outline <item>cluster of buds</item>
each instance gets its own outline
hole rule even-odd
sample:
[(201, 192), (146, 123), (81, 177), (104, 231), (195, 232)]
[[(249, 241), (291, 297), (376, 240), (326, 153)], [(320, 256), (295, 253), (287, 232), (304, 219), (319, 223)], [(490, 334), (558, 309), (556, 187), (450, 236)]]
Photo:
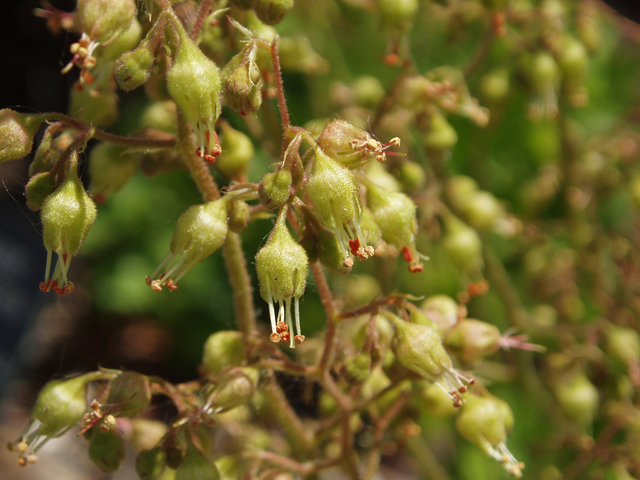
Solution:
[[(262, 297), (269, 305), (269, 311), (272, 330), (270, 338), (272, 342), (289, 341), (290, 347), (294, 348), (296, 343), (302, 343), (305, 338), (301, 331), (299, 309), (299, 300), (305, 291), (308, 262), (308, 257), (303, 247), (294, 240), (289, 231), (285, 220), (287, 208), (285, 207), (280, 210), (276, 224), (266, 243), (256, 255), (256, 267), (258, 278), (260, 282), (260, 292)], [(295, 321), (295, 335), (291, 308), (292, 298), (294, 303)], [(274, 302), (279, 305), (278, 312), (276, 316)]]

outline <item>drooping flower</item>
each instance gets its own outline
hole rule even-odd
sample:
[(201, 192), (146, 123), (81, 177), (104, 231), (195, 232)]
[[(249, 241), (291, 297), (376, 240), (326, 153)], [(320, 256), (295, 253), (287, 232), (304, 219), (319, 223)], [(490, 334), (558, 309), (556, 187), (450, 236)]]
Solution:
[[(57, 189), (42, 202), (41, 216), (44, 244), (47, 251), (47, 257), (45, 279), (40, 285), (40, 289), (45, 292), (52, 290), (59, 294), (70, 293), (74, 287), (68, 279), (68, 270), (73, 257), (78, 251), (97, 215), (95, 204), (84, 188), (77, 174), (77, 151), (73, 151), (70, 161), (71, 166), (67, 177)], [(59, 256), (53, 274), (51, 274), (51, 264), (53, 251)]]
[[(299, 309), (299, 300), (305, 291), (308, 262), (307, 254), (303, 247), (294, 240), (289, 231), (285, 220), (287, 208), (285, 207), (280, 210), (276, 224), (266, 243), (256, 255), (256, 269), (260, 284), (260, 292), (263, 299), (268, 302), (272, 332), (270, 338), (274, 343), (282, 340), (290, 342), (290, 347), (295, 349), (295, 342), (302, 343), (305, 337), (301, 332)], [(292, 298), (294, 304), (296, 335), (292, 336), (294, 332), (292, 310)], [(278, 304), (278, 311), (276, 316), (275, 302)]]

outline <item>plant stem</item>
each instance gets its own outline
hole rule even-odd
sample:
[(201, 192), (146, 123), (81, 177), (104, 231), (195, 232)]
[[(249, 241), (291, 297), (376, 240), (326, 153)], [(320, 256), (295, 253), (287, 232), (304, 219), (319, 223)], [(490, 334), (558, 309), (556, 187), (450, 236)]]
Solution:
[(209, 14), (213, 6), (212, 3), (214, 2), (211, 0), (204, 0), (200, 6), (197, 18), (192, 31), (191, 31), (189, 36), (193, 42), (196, 42), (199, 34), (202, 28), (204, 21)]
[(253, 289), (242, 247), (240, 235), (230, 231), (223, 246), (223, 255), (227, 271), (234, 296), (236, 320), (239, 328), (243, 335), (246, 343), (255, 328), (255, 310), (253, 300)]
[(336, 314), (335, 307), (328, 283), (325, 276), (321, 264), (317, 261), (311, 265), (311, 270), (315, 280), (319, 296), (327, 317), (327, 328), (325, 336), (325, 341), (323, 353), (320, 361), (318, 365), (318, 373), (322, 379), (327, 375), (333, 356), (336, 331), (335, 318)]
[(274, 71), (274, 79), (276, 90), (283, 132), (286, 134), (288, 128), (290, 124), (290, 120), (286, 102), (279, 58), (279, 52), (278, 45), (279, 37), (276, 35), (271, 46), (270, 50)]

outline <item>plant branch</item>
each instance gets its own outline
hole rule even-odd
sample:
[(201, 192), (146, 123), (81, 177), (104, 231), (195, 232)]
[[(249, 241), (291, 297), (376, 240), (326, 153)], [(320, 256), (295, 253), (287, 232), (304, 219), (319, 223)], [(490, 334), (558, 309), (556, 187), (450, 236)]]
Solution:
[(233, 232), (229, 232), (226, 240), (223, 246), (223, 255), (230, 283), (233, 291), (234, 299), (236, 320), (239, 329), (242, 333), (247, 344), (251, 334), (255, 329), (256, 320), (253, 299), (253, 289), (248, 271), (240, 236)]

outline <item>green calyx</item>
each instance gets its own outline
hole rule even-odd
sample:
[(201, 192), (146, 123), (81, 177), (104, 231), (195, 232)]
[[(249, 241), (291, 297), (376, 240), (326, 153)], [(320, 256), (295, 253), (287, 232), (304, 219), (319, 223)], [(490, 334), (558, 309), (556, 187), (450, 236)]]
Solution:
[(43, 229), (44, 244), (46, 249), (62, 255), (72, 256), (77, 253), (97, 215), (95, 204), (86, 191), (76, 172), (77, 158), (78, 154), (75, 150), (72, 154), (75, 158), (67, 177), (57, 189), (43, 201), (41, 211), (41, 218)]
[(132, 90), (144, 84), (150, 76), (155, 61), (154, 46), (149, 40), (145, 40), (136, 48), (123, 54), (117, 61), (115, 67), (114, 74), (120, 88), (126, 91)]
[(44, 201), (56, 188), (55, 176), (49, 172), (42, 172), (34, 175), (30, 178), (25, 188), (26, 203), (28, 208), (34, 211), (40, 210)]
[(259, 67), (256, 62), (258, 51), (258, 47), (253, 43), (249, 43), (246, 47), (229, 61), (222, 70), (222, 94), (228, 107), (234, 111), (242, 115), (251, 114), (255, 115), (262, 103), (262, 88), (263, 82)]
[(381, 144), (377, 140), (373, 139), (369, 133), (361, 129), (342, 119), (337, 119), (328, 123), (322, 132), (318, 141), (318, 146), (329, 156), (334, 160), (350, 169), (358, 168), (379, 156), (381, 162), (385, 159)]
[(213, 161), (219, 152), (214, 126), (221, 112), (220, 98), (221, 84), (219, 69), (197, 46), (190, 38), (180, 23), (173, 23), (180, 41), (176, 55), (166, 77), (168, 91), (171, 96), (194, 129), (198, 142), (199, 154), (209, 161)]
[(254, 396), (259, 376), (259, 372), (256, 368), (250, 367), (237, 367), (226, 371), (218, 377), (216, 387), (208, 400), (204, 410), (208, 413), (221, 413), (232, 409), (239, 406), (248, 404)]
[(137, 10), (135, 0), (78, 0), (76, 12), (76, 20), (80, 30), (88, 36), (93, 41), (103, 45), (112, 42), (129, 29), (134, 19)]
[(285, 168), (281, 168), (275, 172), (267, 173), (262, 179), (260, 183), (258, 192), (260, 201), (264, 206), (270, 210), (280, 208), (287, 203), (292, 193), (292, 175), (291, 170)]
[(42, 115), (32, 114), (22, 114), (9, 109), (2, 109), (0, 112), (0, 164), (12, 160), (16, 160), (24, 157), (31, 152), (33, 144), (33, 140), (40, 126), (45, 119)]

